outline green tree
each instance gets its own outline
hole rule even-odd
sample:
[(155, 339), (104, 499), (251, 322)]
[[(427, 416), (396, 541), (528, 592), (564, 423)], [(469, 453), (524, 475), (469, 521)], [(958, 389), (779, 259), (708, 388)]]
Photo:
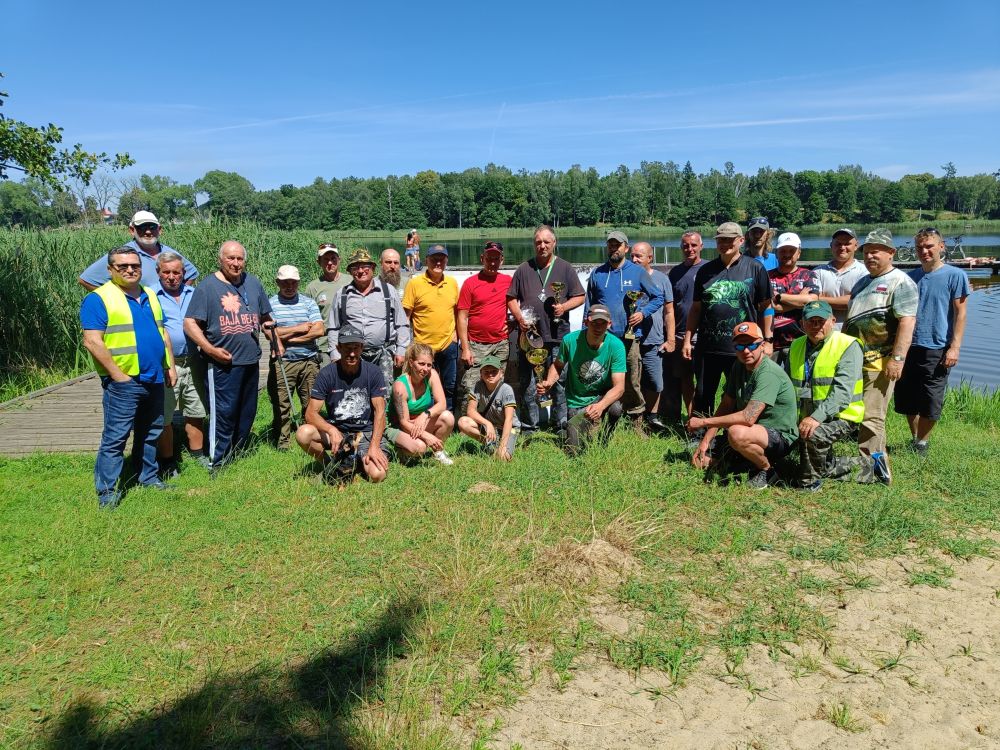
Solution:
[[(9, 180), (8, 170), (15, 170), (39, 179), (54, 188), (61, 189), (67, 179), (77, 179), (87, 184), (100, 166), (104, 165), (116, 170), (135, 164), (127, 153), (110, 157), (105, 153), (85, 152), (80, 144), (76, 144), (70, 149), (57, 148), (62, 141), (62, 128), (50, 123), (46, 126), (38, 128), (0, 114), (0, 180)], [(0, 90), (0, 108), (9, 94)]]
[(254, 187), (249, 180), (234, 172), (226, 172), (218, 170), (212, 170), (196, 181), (193, 186), (196, 193), (204, 193), (208, 195), (206, 206), (214, 215), (230, 218), (244, 218), (250, 215), (253, 202)]
[(890, 182), (884, 188), (881, 193), (880, 200), (880, 218), (881, 222), (894, 223), (902, 221), (904, 217), (904, 195), (902, 187), (897, 182)]

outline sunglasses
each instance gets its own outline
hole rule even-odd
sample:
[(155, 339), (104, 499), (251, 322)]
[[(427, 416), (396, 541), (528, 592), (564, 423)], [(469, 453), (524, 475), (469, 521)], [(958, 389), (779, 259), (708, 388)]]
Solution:
[(334, 244), (330, 243), (324, 243), (319, 245), (319, 250), (330, 250), (337, 251), (338, 249)]
[(743, 344), (737, 343), (734, 345), (736, 352), (741, 352), (745, 350), (748, 350), (752, 352), (757, 350), (764, 342), (762, 341), (758, 341), (748, 344)]
[(159, 225), (151, 223), (145, 223), (135, 227), (136, 231), (142, 233), (150, 232), (154, 233), (160, 229)]
[(750, 224), (752, 226), (758, 224), (762, 225), (764, 227), (769, 227), (769, 220), (765, 217), (755, 217), (751, 219)]
[(124, 263), (122, 264), (116, 264), (113, 266), (117, 271), (121, 272), (130, 271), (141, 270), (141, 263), (137, 263), (133, 264)]
[(498, 242), (494, 241), (490, 241), (485, 244), (484, 250), (496, 249), (502, 253), (504, 249), (502, 244)]

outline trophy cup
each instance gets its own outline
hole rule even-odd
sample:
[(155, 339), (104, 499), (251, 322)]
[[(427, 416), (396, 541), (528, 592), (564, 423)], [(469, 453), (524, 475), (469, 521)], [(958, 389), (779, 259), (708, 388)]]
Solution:
[[(561, 296), (566, 287), (565, 282), (552, 282), (551, 287), (553, 291), (554, 301), (554, 305), (561, 304), (562, 300)], [(553, 323), (557, 326), (562, 320), (562, 316), (553, 314)]]
[[(640, 290), (634, 291), (625, 291), (626, 303), (626, 311), (627, 317), (631, 317), (635, 310), (637, 300), (645, 293)], [(633, 340), (637, 338), (633, 326), (629, 324), (624, 335), (624, 339), (629, 340)]]
[[(545, 365), (548, 355), (547, 349), (542, 348), (531, 348), (526, 353), (526, 358), (533, 366), (536, 379), (536, 384), (541, 382), (544, 378), (546, 369)], [(553, 402), (550, 395), (540, 396), (535, 395), (539, 406), (542, 408), (548, 408), (552, 406)]]

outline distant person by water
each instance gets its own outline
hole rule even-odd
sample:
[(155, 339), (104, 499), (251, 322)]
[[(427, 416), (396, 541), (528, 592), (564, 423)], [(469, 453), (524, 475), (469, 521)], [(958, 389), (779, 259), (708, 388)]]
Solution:
[(420, 256), (420, 237), (417, 229), (411, 229), (408, 233), (406, 238), (405, 257), (406, 267), (411, 273), (421, 270), (422, 266)]

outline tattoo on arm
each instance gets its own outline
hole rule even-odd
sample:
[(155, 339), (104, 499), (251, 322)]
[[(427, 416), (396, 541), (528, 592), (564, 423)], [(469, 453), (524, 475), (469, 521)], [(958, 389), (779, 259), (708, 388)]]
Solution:
[(756, 423), (766, 406), (762, 401), (751, 400), (744, 409), (742, 414), (747, 424), (752, 425)]
[(397, 416), (400, 420), (409, 418), (406, 395), (393, 388), (392, 394)]

